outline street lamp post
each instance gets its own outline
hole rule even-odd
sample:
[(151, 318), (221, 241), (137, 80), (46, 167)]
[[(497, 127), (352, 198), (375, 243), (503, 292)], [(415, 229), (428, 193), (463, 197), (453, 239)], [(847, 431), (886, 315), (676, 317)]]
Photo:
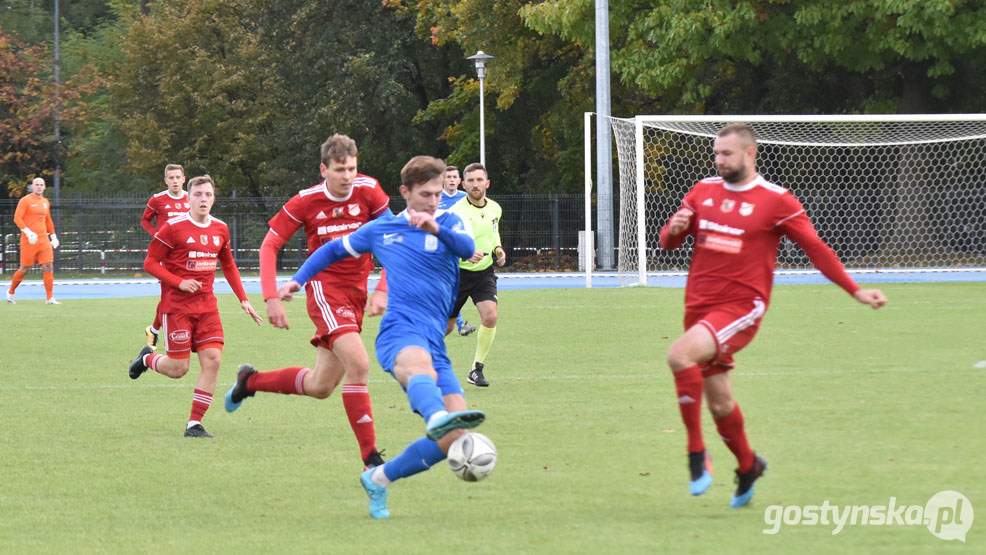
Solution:
[(484, 100), (484, 81), (486, 73), (486, 62), (496, 57), (487, 54), (480, 50), (474, 55), (466, 58), (474, 61), (480, 85), (480, 162), (485, 168), (485, 123)]

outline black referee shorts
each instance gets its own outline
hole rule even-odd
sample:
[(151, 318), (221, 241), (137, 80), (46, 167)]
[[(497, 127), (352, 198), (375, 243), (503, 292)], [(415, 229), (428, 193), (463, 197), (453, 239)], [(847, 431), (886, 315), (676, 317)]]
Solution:
[(478, 271), (471, 271), (460, 268), (460, 283), (457, 298), (450, 318), (454, 318), (460, 311), (470, 297), (474, 304), (483, 301), (490, 301), (497, 302), (497, 278), (492, 265), (485, 269)]

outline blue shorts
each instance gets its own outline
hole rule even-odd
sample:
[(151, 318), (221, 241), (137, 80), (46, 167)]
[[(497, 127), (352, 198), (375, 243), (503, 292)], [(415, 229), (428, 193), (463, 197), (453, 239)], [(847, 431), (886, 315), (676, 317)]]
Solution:
[(375, 343), (375, 349), (378, 362), (383, 369), (392, 375), (396, 357), (405, 348), (414, 346), (422, 348), (430, 353), (434, 368), (437, 374), (437, 384), (443, 396), (450, 394), (456, 394), (464, 395), (463, 390), (453, 369), (451, 362), (447, 356), (444, 335), (428, 338), (420, 326), (416, 326), (404, 321), (390, 321), (382, 324)]

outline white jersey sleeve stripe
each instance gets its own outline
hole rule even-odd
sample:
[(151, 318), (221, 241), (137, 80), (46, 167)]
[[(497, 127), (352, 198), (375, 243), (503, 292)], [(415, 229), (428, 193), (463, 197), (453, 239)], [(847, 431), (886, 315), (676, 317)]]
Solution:
[(348, 234), (342, 238), (342, 244), (348, 253), (354, 258), (358, 258), (362, 254), (353, 249), (350, 243), (349, 236)]
[(282, 209), (287, 216), (296, 222), (300, 224), (304, 222), (301, 220), (297, 218), (288, 211), (286, 206), (282, 207)]

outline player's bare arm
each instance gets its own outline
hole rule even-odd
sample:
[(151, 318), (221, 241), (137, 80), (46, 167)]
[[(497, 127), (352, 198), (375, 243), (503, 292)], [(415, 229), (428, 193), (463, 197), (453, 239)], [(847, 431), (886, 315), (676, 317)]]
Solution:
[(241, 301), (241, 307), (247, 315), (248, 315), (255, 321), (258, 326), (262, 325), (262, 319), (252, 306), (248, 299)]
[(365, 313), (372, 317), (382, 315), (386, 310), (388, 298), (386, 291), (377, 289), (369, 296), (365, 309)]
[(278, 297), (283, 301), (289, 301), (293, 299), (293, 294), (301, 289), (300, 284), (293, 280), (292, 280), (281, 286), (278, 290)]
[(415, 211), (412, 209), (408, 208), (409, 224), (422, 230), (432, 234), (437, 235), (439, 231), (439, 226), (432, 213)]
[(189, 293), (193, 293), (198, 291), (202, 286), (201, 282), (197, 280), (189, 279), (183, 279), (180, 283), (178, 287), (181, 290)]
[(682, 208), (674, 214), (669, 222), (668, 231), (673, 236), (679, 235), (689, 228), (691, 218), (694, 213), (690, 210), (686, 208)]
[(266, 311), (268, 320), (274, 327), (282, 329), (289, 329), (289, 322), (284, 308), (280, 298), (274, 297), (266, 300)]
[(887, 301), (887, 299), (880, 289), (858, 289), (853, 295), (854, 298), (861, 303), (870, 305), (872, 308), (877, 309), (885, 305)]

